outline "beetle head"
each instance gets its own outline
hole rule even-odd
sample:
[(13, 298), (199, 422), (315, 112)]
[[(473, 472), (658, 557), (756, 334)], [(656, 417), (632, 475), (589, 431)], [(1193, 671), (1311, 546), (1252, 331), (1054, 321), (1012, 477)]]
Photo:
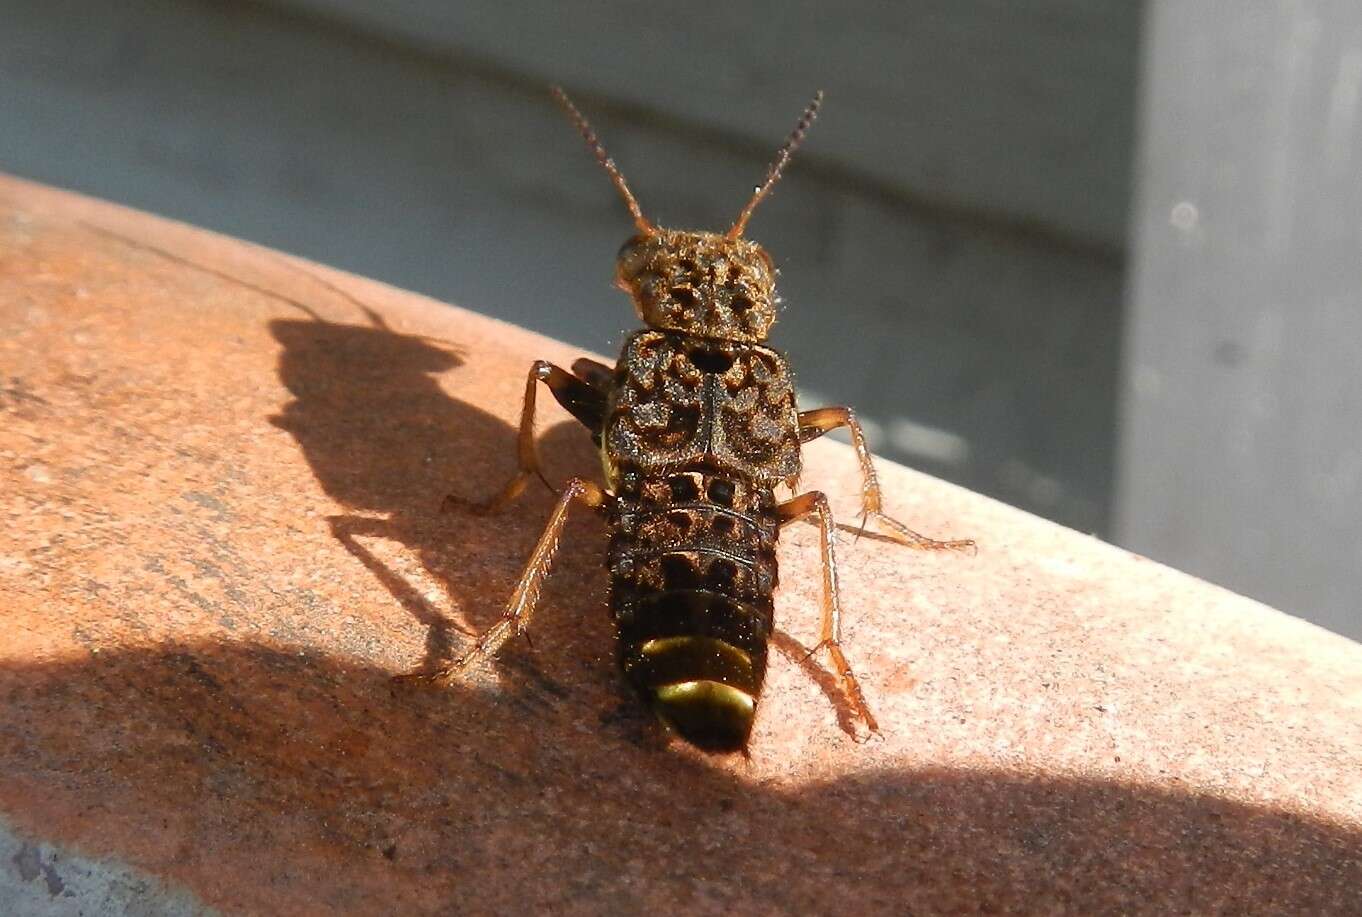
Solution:
[(623, 177), (586, 120), (560, 87), (554, 87), (554, 95), (567, 111), (603, 168), (607, 171), (633, 217), (638, 232), (619, 251), (615, 284), (631, 296), (640, 318), (652, 328), (680, 331), (706, 338), (752, 342), (764, 340), (775, 320), (779, 299), (775, 290), (775, 270), (772, 260), (760, 245), (742, 237), (748, 222), (758, 204), (769, 194), (817, 113), (823, 94), (817, 93), (768, 170), (767, 175), (727, 232), (682, 231), (657, 227), (646, 218)]

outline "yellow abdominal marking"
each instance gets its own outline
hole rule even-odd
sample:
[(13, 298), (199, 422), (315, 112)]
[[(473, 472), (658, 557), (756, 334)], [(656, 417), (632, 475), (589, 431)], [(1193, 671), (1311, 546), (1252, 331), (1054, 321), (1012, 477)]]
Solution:
[(657, 700), (663, 704), (685, 704), (699, 702), (715, 702), (719, 705), (742, 709), (749, 713), (755, 709), (755, 699), (745, 691), (713, 681), (703, 680), (681, 682), (655, 688)]
[(684, 649), (691, 649), (703, 652), (708, 651), (720, 656), (725, 656), (741, 668), (751, 670), (751, 657), (745, 651), (726, 642), (711, 637), (682, 635), (648, 640), (638, 649), (646, 657), (664, 655), (673, 651)]

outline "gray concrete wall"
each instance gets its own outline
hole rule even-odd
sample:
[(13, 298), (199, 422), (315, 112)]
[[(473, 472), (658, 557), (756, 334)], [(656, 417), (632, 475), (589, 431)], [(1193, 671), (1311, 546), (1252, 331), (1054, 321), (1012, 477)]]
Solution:
[(724, 133), (763, 156), (791, 118), (786, 111), (820, 87), (831, 90), (835, 133), (816, 145), (819, 164), (895, 198), (904, 198), (1113, 250), (1123, 247), (1127, 220), (1130, 120), (1138, 3), (1049, 0), (919, 0), (906, 4), (851, 0), (834, 4), (705, 0), (667, 7), (620, 0), (580, 4), (547, 4), (515, 0), (494, 6), (410, 0), (276, 0), (280, 5), (313, 12), (414, 47), (481, 63), (535, 83), (561, 82), (598, 95), (632, 114), (684, 122), (704, 133)]
[(575, 91), (651, 214), (669, 225), (727, 226), (814, 88), (828, 90), (826, 109), (782, 187), (755, 217), (750, 233), (776, 255), (788, 308), (776, 332), (811, 399), (855, 403), (871, 420), (879, 452), (1087, 530), (1105, 530), (1110, 492), (1138, 6), (1125, 2), (940, 2), (888, 5), (690, 4), (670, 10), (620, 2), (581, 6), (296, 0), (251, 4), (134, 0), (113, 4), (0, 2), (0, 168), (148, 208), (421, 290), (608, 353), (635, 322), (626, 300), (609, 286), (613, 255), (630, 228), (613, 193), (543, 89), (552, 80)]
[(1350, 0), (1238, 4), (1160, 0), (1152, 6), (1146, 62), (1140, 192), (1132, 289), (1116, 537), (1124, 544), (1346, 634), (1362, 638), (1362, 382), (1358, 375), (1362, 332), (1362, 117), (1362, 7)]

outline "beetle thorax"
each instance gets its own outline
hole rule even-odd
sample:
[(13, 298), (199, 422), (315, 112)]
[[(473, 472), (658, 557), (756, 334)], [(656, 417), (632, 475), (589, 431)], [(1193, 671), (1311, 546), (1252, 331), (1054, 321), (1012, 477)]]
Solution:
[(767, 253), (755, 242), (713, 233), (660, 229), (633, 237), (622, 247), (617, 261), (616, 284), (631, 296), (640, 318), (653, 329), (679, 331), (705, 338), (749, 342), (763, 341), (774, 321), (778, 300), (774, 285), (776, 271)]

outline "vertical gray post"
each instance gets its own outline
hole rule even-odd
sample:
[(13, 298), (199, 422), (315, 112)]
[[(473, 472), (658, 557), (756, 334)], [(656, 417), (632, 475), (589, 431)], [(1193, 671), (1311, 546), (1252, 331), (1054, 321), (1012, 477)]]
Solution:
[(1362, 210), (1362, 7), (1356, 0), (1232, 1), (1153, 0), (1147, 25), (1135, 242), (1127, 333), (1115, 535), (1123, 544), (1354, 637), (1362, 636)]

